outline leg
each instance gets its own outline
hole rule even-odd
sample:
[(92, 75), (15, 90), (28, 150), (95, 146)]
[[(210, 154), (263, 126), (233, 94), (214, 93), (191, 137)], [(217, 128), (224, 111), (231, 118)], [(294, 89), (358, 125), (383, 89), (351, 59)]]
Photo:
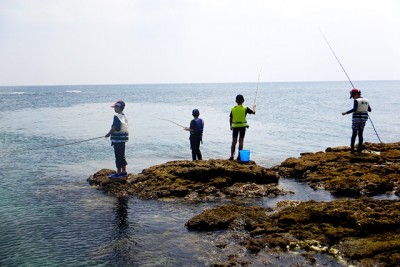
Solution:
[(203, 158), (201, 154), (200, 147), (201, 140), (200, 137), (197, 141), (196, 139), (196, 146), (197, 150), (196, 155), (197, 153), (197, 158), (198, 160), (202, 160)]
[(241, 128), (233, 128), (232, 131), (232, 136), (231, 153), (230, 160), (233, 160), (234, 159), (235, 149), (237, 142), (239, 134), (239, 129)]
[(192, 157), (193, 162), (195, 159), (196, 161), (196, 147), (195, 142), (192, 137), (192, 135), (189, 139), (190, 141), (190, 145)]
[(200, 149), (200, 144), (201, 140), (199, 139), (200, 140), (196, 140), (196, 152), (197, 158), (198, 160), (202, 160), (202, 155)]
[(351, 138), (351, 142), (350, 146), (351, 148), (351, 153), (354, 153), (354, 148), (355, 140), (357, 136), (357, 130), (354, 130), (354, 128), (352, 134)]
[(244, 140), (244, 138), (239, 138), (239, 150), (243, 150)]
[(358, 138), (359, 144), (358, 142), (358, 147), (357, 151), (361, 153), (363, 149), (363, 129), (359, 129), (358, 132)]
[(125, 156), (125, 142), (121, 142), (119, 143), (114, 143), (114, 148), (115, 152), (116, 160), (117, 173), (126, 172), (126, 166), (127, 164)]
[(231, 155), (230, 159), (233, 159), (234, 158), (236, 143), (237, 145), (237, 138), (233, 138), (232, 140), (231, 149)]
[(246, 129), (247, 128), (244, 127), (240, 128), (239, 144), (239, 153), (237, 159), (238, 160), (240, 160), (240, 150), (243, 150), (244, 144), (244, 139), (246, 131)]

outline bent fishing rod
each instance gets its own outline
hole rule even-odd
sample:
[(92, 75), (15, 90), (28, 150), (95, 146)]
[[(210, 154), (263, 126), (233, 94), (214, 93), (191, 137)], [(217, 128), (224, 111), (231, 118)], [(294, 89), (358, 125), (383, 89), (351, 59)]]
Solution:
[(172, 123), (183, 128), (187, 128), (186, 127), (179, 124), (173, 121), (168, 119), (158, 118), (156, 119), (163, 120), (164, 120)]
[[(340, 61), (336, 55), (327, 39), (321, 30), (320, 31), (321, 35), (322, 35), (331, 51), (334, 56), (341, 67), (343, 71), (347, 77), (352, 87), (352, 88), (356, 88), (355, 87), (352, 82), (350, 78)], [(383, 144), (383, 143), (380, 138), (376, 130), (371, 118), (369, 114), (368, 115), (368, 116), (370, 120), (372, 126), (381, 144)]]

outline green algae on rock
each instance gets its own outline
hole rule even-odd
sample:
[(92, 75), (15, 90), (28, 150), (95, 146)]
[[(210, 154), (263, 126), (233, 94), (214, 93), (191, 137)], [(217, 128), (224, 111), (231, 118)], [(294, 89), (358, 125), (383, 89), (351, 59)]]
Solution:
[(347, 261), (359, 266), (396, 266), (400, 258), (400, 200), (375, 200), (362, 198), (354, 200), (338, 200), (330, 202), (323, 202), (309, 201), (287, 206), (274, 212), (269, 209), (251, 206), (249, 207), (229, 205), (207, 210), (188, 221), (185, 226), (190, 230), (204, 231), (221, 230), (244, 229), (248, 231), (248, 237), (239, 243), (251, 252), (256, 253), (267, 248), (279, 248), (284, 251), (296, 249), (300, 249), (331, 254), (339, 259), (343, 258)]
[(338, 196), (349, 196), (353, 197), (365, 195), (366, 196), (373, 196), (381, 194), (393, 193), (400, 196), (400, 142), (396, 143), (380, 144), (365, 143), (364, 149), (363, 153), (350, 154), (348, 147), (327, 148), (325, 152), (309, 153), (302, 153), (300, 158), (289, 158), (274, 168), (281, 176), (300, 179), (305, 181), (313, 188), (327, 190)]
[(100, 189), (118, 196), (121, 195), (135, 195), (140, 198), (145, 199), (152, 199), (178, 197), (193, 201), (215, 200), (229, 196), (254, 197), (273, 196), (287, 194), (277, 186), (279, 178), (276, 172), (258, 165), (251, 161), (247, 164), (243, 164), (237, 161), (221, 160), (213, 160), (191, 161), (173, 161), (150, 167), (135, 175), (131, 174), (125, 179), (117, 179), (111, 180), (106, 176), (113, 171), (104, 169), (87, 178), (90, 184)]

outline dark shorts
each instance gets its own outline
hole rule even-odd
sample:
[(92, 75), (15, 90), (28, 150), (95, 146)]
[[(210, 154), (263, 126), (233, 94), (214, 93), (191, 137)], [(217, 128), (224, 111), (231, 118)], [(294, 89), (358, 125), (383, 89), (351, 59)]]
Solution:
[(357, 117), (357, 119), (353, 118), (352, 123), (352, 130), (363, 130), (365, 126), (366, 122), (366, 121), (362, 119), (358, 119)]
[(116, 167), (119, 168), (120, 168), (127, 165), (126, 159), (125, 156), (125, 142), (113, 142), (112, 144), (114, 147), (115, 159)]
[(238, 128), (233, 128), (232, 131), (232, 137), (236, 139), (239, 135), (239, 138), (243, 138), (245, 137), (246, 127), (236, 127)]

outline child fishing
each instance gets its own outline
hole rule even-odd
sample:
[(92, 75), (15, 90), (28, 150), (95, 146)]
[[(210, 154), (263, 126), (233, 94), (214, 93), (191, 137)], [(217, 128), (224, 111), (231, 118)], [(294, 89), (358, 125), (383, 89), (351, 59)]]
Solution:
[[(239, 136), (239, 151), (243, 150), (244, 140), (246, 130), (249, 126), (246, 119), (247, 114), (256, 114), (256, 104), (253, 105), (253, 109), (243, 106), (244, 100), (244, 96), (240, 94), (236, 96), (236, 101), (237, 105), (232, 108), (229, 121), (232, 134), (231, 155), (229, 159), (233, 161), (235, 153), (235, 149)], [(237, 160), (240, 160), (240, 154), (238, 154)]]
[(190, 138), (189, 136), (191, 151), (192, 149), (192, 159), (195, 160), (202, 160), (202, 155), (200, 149), (200, 143), (202, 142), (202, 138), (204, 126), (204, 121), (200, 118), (199, 117), (200, 113), (198, 109), (194, 109), (192, 112), (192, 116), (195, 118), (190, 122), (190, 127), (185, 127), (184, 130), (189, 131), (190, 131)]
[(116, 168), (117, 168), (117, 172), (109, 176), (109, 178), (122, 178), (127, 176), (126, 166), (127, 162), (125, 156), (125, 142), (129, 141), (128, 121), (123, 111), (125, 107), (125, 102), (121, 100), (116, 101), (111, 107), (113, 107), (116, 114), (113, 118), (113, 122), (110, 131), (104, 137), (110, 137), (111, 144), (114, 148)]

